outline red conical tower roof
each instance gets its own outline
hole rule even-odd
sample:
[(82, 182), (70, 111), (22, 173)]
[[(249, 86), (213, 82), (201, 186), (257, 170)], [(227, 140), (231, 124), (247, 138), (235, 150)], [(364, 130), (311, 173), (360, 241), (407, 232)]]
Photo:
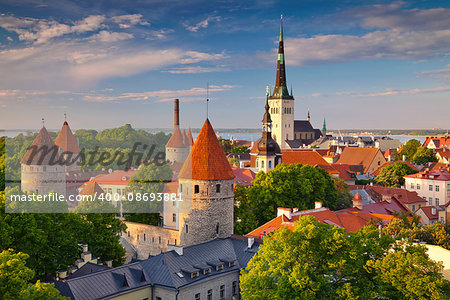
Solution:
[(186, 140), (185, 142), (186, 146), (193, 146), (194, 143), (192, 133), (190, 128), (189, 128), (186, 135)]
[(50, 161), (55, 150), (56, 154), (53, 159), (53, 163), (57, 163), (59, 159), (59, 155), (56, 146), (45, 127), (42, 128), (28, 149), (21, 161), (21, 164), (34, 165), (47, 165)]
[(166, 145), (166, 147), (171, 148), (185, 148), (186, 146), (185, 147), (183, 136), (180, 129), (179, 130), (179, 126), (175, 126), (174, 131), (171, 137)]
[(187, 142), (186, 133), (185, 129), (183, 129), (182, 132), (183, 142), (185, 145), (186, 147), (187, 145), (186, 140)]
[(71, 130), (69, 126), (67, 121), (65, 121), (55, 141), (55, 144), (62, 149), (63, 152), (72, 153), (80, 153), (80, 149), (78, 145), (78, 143)]
[(223, 150), (211, 125), (208, 118), (203, 125), (190, 153), (183, 166), (179, 174), (179, 179), (210, 180), (221, 180), (232, 179), (235, 177), (233, 172)]

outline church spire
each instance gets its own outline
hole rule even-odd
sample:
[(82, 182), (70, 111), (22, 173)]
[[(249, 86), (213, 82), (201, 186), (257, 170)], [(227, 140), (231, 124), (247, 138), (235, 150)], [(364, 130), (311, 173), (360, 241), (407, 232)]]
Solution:
[(308, 108), (307, 119), (308, 123), (310, 120), (310, 112)]
[(284, 53), (283, 30), (282, 21), (283, 17), (281, 14), (280, 26), (279, 47), (278, 52), (277, 69), (276, 78), (276, 82), (272, 98), (294, 99), (291, 94), (290, 96), (287, 86), (286, 79), (285, 62)]
[(324, 136), (326, 136), (326, 134), (327, 130), (325, 116), (324, 118), (322, 131)]

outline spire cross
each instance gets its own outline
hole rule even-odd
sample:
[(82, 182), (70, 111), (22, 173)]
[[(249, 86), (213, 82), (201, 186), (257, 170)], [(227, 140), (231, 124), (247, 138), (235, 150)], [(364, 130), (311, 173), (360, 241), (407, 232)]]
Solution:
[(67, 115), (65, 111), (64, 113), (64, 119), (66, 122), (67, 119)]
[(40, 119), (42, 120), (43, 128), (45, 125), (45, 119), (44, 118)]

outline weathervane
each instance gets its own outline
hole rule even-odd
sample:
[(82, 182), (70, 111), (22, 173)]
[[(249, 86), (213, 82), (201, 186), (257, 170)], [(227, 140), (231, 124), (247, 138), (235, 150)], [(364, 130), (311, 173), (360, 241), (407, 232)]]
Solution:
[(45, 119), (44, 118), (40, 119), (42, 120), (43, 128), (45, 125)]
[(67, 119), (67, 115), (65, 111), (64, 113), (64, 119), (66, 122)]
[(209, 102), (209, 82), (207, 82), (207, 89), (206, 104), (206, 112), (207, 118), (209, 117), (209, 113), (208, 108), (209, 110), (208, 106)]

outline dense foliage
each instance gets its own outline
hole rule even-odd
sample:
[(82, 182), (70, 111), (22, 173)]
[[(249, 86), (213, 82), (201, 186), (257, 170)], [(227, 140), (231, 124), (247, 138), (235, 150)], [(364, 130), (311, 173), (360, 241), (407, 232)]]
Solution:
[(402, 159), (404, 154), (406, 156), (406, 160), (415, 164), (422, 165), (428, 162), (436, 162), (437, 158), (433, 151), (433, 150), (421, 146), (421, 143), (415, 139), (411, 139), (404, 145), (399, 153), (395, 153), (394, 156), (395, 159), (400, 160)]
[(245, 269), (241, 271), (240, 284), (243, 299), (448, 299), (450, 295), (450, 286), (448, 281), (441, 278), (442, 265), (429, 260), (424, 247), (395, 241), (390, 237), (385, 235), (380, 238), (378, 231), (374, 226), (363, 227), (358, 233), (348, 233), (342, 228), (318, 222), (311, 216), (304, 216), (297, 221), (293, 231), (283, 227), (264, 239), (264, 243), (250, 261)]
[(377, 183), (383, 186), (390, 187), (400, 187), (405, 184), (405, 180), (403, 176), (417, 173), (417, 171), (412, 168), (404, 162), (396, 162), (387, 166), (382, 169), (376, 178), (376, 183)]
[(29, 257), (30, 256), (22, 252), (16, 253), (11, 249), (0, 252), (0, 299), (3, 300), (51, 300), (49, 299), (58, 300), (67, 299), (67, 298), (60, 296), (60, 292), (54, 288), (54, 284), (50, 283), (42, 283), (38, 281), (34, 284), (30, 284), (29, 282), (34, 276), (33, 270), (26, 266), (26, 262)]
[(325, 170), (305, 165), (295, 164), (287, 165), (281, 164), (267, 173), (259, 172), (254, 181), (253, 186), (245, 187), (238, 185), (235, 190), (235, 208), (234, 212), (235, 216), (234, 229), (236, 234), (245, 234), (267, 222), (276, 216), (278, 207), (296, 208), (303, 210), (314, 208), (315, 201), (320, 201), (324, 206), (334, 210), (346, 208), (351, 206), (351, 197), (343, 184), (337, 184), (341, 189), (336, 188), (336, 183)]

